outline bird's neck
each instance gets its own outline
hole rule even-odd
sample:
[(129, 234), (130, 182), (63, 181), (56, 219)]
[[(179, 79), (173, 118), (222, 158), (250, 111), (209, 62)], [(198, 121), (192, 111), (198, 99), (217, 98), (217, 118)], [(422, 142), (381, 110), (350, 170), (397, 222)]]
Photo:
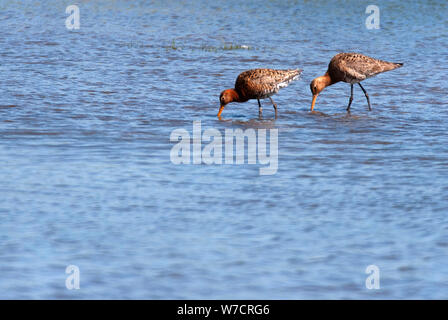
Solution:
[(234, 102), (245, 102), (249, 99), (246, 99), (243, 93), (241, 93), (234, 89), (229, 89), (229, 94), (231, 95), (233, 103)]
[(320, 77), (322, 82), (326, 85), (324, 86), (327, 87), (337, 82), (338, 82), (331, 78), (330, 73), (329, 75), (328, 70), (324, 75)]

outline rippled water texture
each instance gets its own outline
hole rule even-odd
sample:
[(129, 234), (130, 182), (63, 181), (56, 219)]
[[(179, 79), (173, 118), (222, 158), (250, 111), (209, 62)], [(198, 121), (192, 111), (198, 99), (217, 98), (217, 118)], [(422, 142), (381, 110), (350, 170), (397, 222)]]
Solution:
[[(447, 1), (375, 1), (380, 9), (380, 30), (367, 30), (365, 10), (370, 1), (79, 1), (81, 29), (66, 30), (65, 1), (1, 1), (0, 6), (0, 297), (65, 299), (132, 298), (146, 299), (175, 298), (335, 299), (340, 298), (448, 298), (448, 182), (447, 108), (448, 14)], [(170, 133), (180, 127), (192, 132), (193, 120), (202, 120), (202, 128), (277, 128), (279, 133), (279, 161), (276, 175), (259, 176), (260, 165), (173, 165), (170, 160)], [(340, 51), (355, 51), (387, 60), (405, 63), (404, 67), (364, 81), (374, 109), (369, 113), (362, 91), (356, 86), (351, 117), (345, 111), (351, 87), (343, 82), (326, 89), (318, 98), (315, 115), (310, 113), (310, 80), (324, 73), (331, 57)], [(256, 101), (228, 105), (223, 114), (225, 122), (217, 119), (219, 91), (232, 86), (239, 72), (255, 67), (302, 68), (304, 76), (274, 97), (279, 107), (279, 118), (274, 122), (272, 108), (263, 100), (265, 121), (259, 121)], [(65, 285), (67, 265), (79, 266), (81, 274), (80, 290), (67, 290)], [(366, 266), (373, 264), (380, 268), (380, 290), (366, 290)]]

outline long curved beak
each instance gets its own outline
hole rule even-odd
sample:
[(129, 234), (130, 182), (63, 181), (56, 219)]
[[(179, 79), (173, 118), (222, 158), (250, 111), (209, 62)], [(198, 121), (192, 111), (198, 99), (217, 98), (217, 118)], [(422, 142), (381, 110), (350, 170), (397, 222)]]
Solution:
[(313, 95), (311, 107), (311, 111), (313, 111), (317, 97), (317, 95)]
[(221, 105), (218, 113), (217, 116), (219, 119), (221, 117), (221, 113), (222, 113), (225, 107), (225, 105)]

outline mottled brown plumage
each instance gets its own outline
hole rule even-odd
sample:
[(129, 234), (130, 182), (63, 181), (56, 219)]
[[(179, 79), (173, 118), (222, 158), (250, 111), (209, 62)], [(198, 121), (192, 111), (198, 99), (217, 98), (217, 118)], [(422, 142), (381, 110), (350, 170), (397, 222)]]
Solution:
[(228, 89), (223, 91), (220, 96), (220, 109), (218, 115), (219, 118), (225, 106), (226, 105), (231, 102), (245, 102), (251, 99), (257, 99), (259, 106), (259, 114), (261, 118), (262, 110), (260, 100), (261, 99), (269, 98), (274, 106), (276, 117), (277, 115), (277, 107), (271, 96), (277, 93), (282, 88), (287, 86), (290, 82), (298, 79), (302, 71), (298, 69), (279, 70), (269, 69), (255, 69), (242, 72), (237, 78), (236, 80), (234, 89)]
[(351, 84), (351, 94), (347, 111), (349, 111), (353, 97), (353, 84), (358, 83), (365, 94), (370, 111), (371, 109), (369, 97), (366, 91), (360, 83), (362, 81), (383, 72), (393, 70), (402, 66), (402, 63), (394, 63), (372, 58), (358, 53), (340, 53), (333, 57), (330, 62), (327, 71), (324, 76), (318, 77), (311, 82), (310, 86), (313, 96), (311, 111), (313, 111), (315, 102), (318, 94), (326, 87), (341, 81), (346, 82)]

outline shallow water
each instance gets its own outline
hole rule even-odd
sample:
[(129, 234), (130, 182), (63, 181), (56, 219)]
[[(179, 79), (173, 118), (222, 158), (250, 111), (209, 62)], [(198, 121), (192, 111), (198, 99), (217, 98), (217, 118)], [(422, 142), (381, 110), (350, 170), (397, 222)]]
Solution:
[[(79, 1), (81, 29), (72, 31), (65, 29), (66, 3), (58, 1), (0, 1), (0, 162), (0, 298), (90, 299), (94, 298), (287, 299), (447, 298), (448, 290), (448, 182), (447, 106), (448, 12), (446, 1), (415, 1), (410, 5), (397, 1), (377, 1), (381, 19), (379, 31), (365, 29), (367, 1), (261, 1), (175, 1)], [(259, 176), (260, 165), (174, 165), (170, 160), (170, 132), (181, 127), (191, 132), (194, 120), (202, 120), (202, 128), (278, 128), (278, 171), (275, 175)], [(356, 87), (351, 116), (345, 112), (350, 90), (348, 84), (335, 84), (318, 97), (315, 114), (309, 113), (311, 98), (308, 82), (325, 72), (330, 58), (340, 51), (358, 51), (381, 59), (405, 63), (404, 67), (364, 81), (374, 109), (369, 113), (362, 91)], [(302, 68), (304, 76), (274, 97), (279, 107), (279, 118), (275, 121), (268, 101), (263, 101), (265, 121), (259, 121), (256, 101), (229, 105), (223, 113), (224, 122), (217, 119), (219, 91), (232, 86), (239, 72), (255, 67)], [(77, 265), (81, 273), (80, 290), (66, 290), (66, 266)], [(380, 290), (366, 290), (366, 267), (372, 264), (380, 267)], [(222, 50), (233, 44), (247, 49)]]

